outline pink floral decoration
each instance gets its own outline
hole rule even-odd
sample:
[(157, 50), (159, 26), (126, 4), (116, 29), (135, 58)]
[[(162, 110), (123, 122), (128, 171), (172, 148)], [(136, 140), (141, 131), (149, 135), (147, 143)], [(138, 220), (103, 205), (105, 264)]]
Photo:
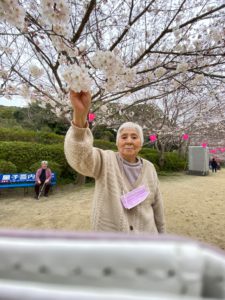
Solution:
[(216, 151), (217, 150), (213, 149), (208, 152), (212, 153), (216, 153)]
[(93, 122), (94, 121), (96, 116), (95, 115), (94, 113), (89, 113), (88, 116), (88, 120), (89, 122)]
[(187, 134), (183, 134), (182, 137), (183, 140), (188, 140), (189, 139), (189, 135)]
[(150, 135), (149, 138), (151, 142), (155, 142), (157, 139), (156, 135)]

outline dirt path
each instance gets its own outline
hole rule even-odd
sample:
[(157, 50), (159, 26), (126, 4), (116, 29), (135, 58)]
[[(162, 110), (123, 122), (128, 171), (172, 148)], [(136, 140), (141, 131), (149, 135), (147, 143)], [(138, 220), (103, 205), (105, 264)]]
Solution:
[[(211, 174), (207, 177), (183, 175), (160, 178), (161, 188), (164, 200), (167, 226), (167, 232), (187, 236), (216, 245), (225, 249), (225, 170), (223, 169), (215, 174)], [(0, 228), (45, 229), (54, 229), (80, 231), (89, 231), (89, 224), (91, 201), (93, 194), (93, 187), (75, 189), (73, 185), (69, 185), (65, 188), (59, 188), (48, 198), (41, 198), (39, 202), (30, 195), (23, 196), (23, 190), (11, 191), (3, 191), (0, 196)]]

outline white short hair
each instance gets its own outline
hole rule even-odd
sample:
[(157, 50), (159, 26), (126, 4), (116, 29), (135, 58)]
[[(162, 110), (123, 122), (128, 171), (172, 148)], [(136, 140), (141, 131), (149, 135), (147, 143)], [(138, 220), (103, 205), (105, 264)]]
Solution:
[(142, 144), (143, 146), (144, 141), (143, 130), (141, 126), (135, 123), (131, 122), (126, 122), (122, 124), (119, 128), (117, 132), (116, 141), (116, 145), (118, 145), (119, 138), (121, 134), (122, 130), (129, 128), (130, 129), (135, 129), (140, 138)]
[(41, 164), (45, 164), (48, 165), (48, 161), (41, 161)]

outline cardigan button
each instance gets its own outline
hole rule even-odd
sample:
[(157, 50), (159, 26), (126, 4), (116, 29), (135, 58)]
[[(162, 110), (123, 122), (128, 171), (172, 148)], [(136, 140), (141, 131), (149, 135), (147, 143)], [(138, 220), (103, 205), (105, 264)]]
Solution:
[(133, 231), (133, 227), (134, 226), (130, 225), (130, 230)]

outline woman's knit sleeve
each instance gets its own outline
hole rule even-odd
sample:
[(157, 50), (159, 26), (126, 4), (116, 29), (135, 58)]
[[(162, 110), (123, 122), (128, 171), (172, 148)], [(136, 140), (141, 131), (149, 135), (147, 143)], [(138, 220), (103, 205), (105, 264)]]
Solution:
[(79, 128), (73, 125), (69, 129), (66, 135), (64, 145), (64, 149), (66, 158), (70, 166), (79, 173), (85, 176), (97, 178), (100, 174), (102, 167), (102, 150), (97, 148), (93, 148), (93, 136), (89, 128)]

